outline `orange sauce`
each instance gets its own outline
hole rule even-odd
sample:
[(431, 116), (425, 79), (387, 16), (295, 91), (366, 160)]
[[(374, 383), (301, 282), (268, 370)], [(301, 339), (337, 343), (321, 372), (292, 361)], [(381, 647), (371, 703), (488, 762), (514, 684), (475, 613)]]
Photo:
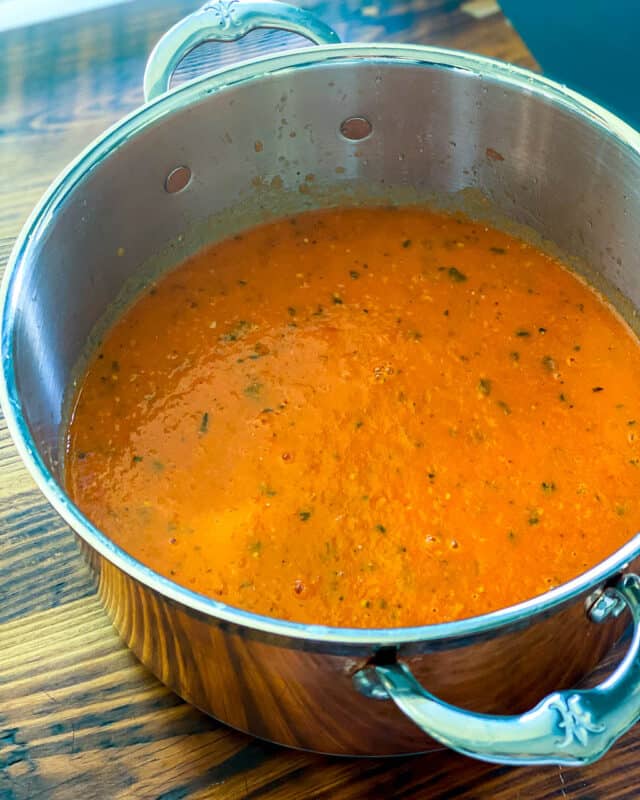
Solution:
[(134, 557), (188, 588), (253, 612), (304, 622), (363, 627), (416, 625), (474, 616), (530, 598), (583, 572), (617, 549), (640, 529), (640, 348), (628, 327), (602, 299), (557, 261), (528, 244), (476, 222), (417, 208), (319, 211), (258, 227), (203, 251), (150, 287), (104, 338), (81, 383), (69, 429), (66, 480), (70, 496), (97, 526)]

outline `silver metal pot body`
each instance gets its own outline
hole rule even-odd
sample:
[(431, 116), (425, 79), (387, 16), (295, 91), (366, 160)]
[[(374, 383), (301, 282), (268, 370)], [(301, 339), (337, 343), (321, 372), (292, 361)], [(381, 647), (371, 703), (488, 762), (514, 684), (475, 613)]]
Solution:
[[(634, 134), (616, 119), (569, 92), (531, 74), (480, 57), (422, 47), (334, 45), (257, 60), (182, 87), (135, 112), (82, 154), (42, 201), (15, 247), (3, 296), (3, 404), (14, 439), (43, 492), (77, 532), (97, 577), (100, 595), (123, 639), (150, 669), (185, 699), (235, 728), (291, 746), (339, 754), (387, 754), (425, 751), (439, 746), (389, 702), (381, 702), (357, 690), (352, 676), (369, 663), (403, 662), (432, 694), (451, 704), (488, 714), (520, 713), (552, 691), (574, 686), (601, 660), (621, 634), (629, 615), (596, 624), (586, 613), (595, 591), (635, 562), (640, 544), (632, 543), (583, 577), (519, 606), (477, 619), (413, 629), (361, 631), (305, 626), (257, 617), (196, 595), (151, 572), (112, 544), (72, 504), (61, 487), (60, 439), (63, 434), (65, 399), (91, 332), (145, 265), (171, 267), (205, 242), (274, 215), (343, 202), (452, 198), (457, 205), (463, 190), (479, 190), (487, 201), (475, 209), (526, 225), (566, 253), (589, 262), (602, 285), (627, 298), (630, 310), (640, 305), (640, 194), (640, 156)], [(343, 135), (345, 119), (366, 117), (371, 133), (354, 142)], [(182, 191), (167, 192), (166, 177), (180, 165), (190, 168), (191, 180)]]

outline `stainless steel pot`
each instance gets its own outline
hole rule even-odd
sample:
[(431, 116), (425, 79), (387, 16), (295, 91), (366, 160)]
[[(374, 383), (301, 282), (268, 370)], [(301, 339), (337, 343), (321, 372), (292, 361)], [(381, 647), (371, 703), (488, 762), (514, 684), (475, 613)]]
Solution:
[[(483, 57), (429, 47), (337, 44), (336, 34), (306, 13), (281, 4), (227, 1), (210, 4), (169, 30), (151, 55), (145, 79), (146, 104), (91, 144), (53, 185), (30, 218), (16, 244), (4, 280), (2, 300), (2, 406), (17, 447), (43, 493), (77, 533), (97, 578), (100, 596), (119, 633), (145, 665), (186, 700), (236, 728), (285, 745), (339, 754), (395, 754), (427, 751), (443, 743), (468, 755), (506, 763), (584, 764), (597, 758), (640, 717), (640, 581), (630, 572), (640, 557), (639, 537), (577, 579), (518, 606), (459, 622), (404, 629), (362, 630), (303, 625), (257, 616), (193, 593), (152, 572), (119, 549), (81, 514), (63, 491), (59, 452), (65, 397), (92, 330), (147, 262), (171, 267), (199, 245), (266, 216), (360, 198), (457, 196), (464, 189), (480, 189), (494, 211), (541, 234), (568, 254), (589, 261), (598, 280), (634, 308), (640, 307), (640, 195), (640, 138), (619, 120), (577, 94), (531, 73)], [(173, 68), (185, 53), (204, 40), (235, 40), (254, 27), (279, 27), (300, 33), (321, 46), (253, 60), (166, 92)], [(633, 629), (627, 656), (608, 681), (591, 691), (570, 689), (599, 662), (631, 621)]]

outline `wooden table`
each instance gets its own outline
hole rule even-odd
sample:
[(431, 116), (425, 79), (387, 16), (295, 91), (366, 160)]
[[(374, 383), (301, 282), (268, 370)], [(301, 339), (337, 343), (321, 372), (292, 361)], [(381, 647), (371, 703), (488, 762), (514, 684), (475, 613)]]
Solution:
[[(472, 798), (476, 799), (561, 798), (586, 800), (638, 797), (640, 728), (626, 736), (601, 763), (583, 770), (551, 768), (515, 770), (473, 762), (447, 752), (405, 759), (377, 760), (334, 759), (289, 751), (235, 733), (187, 706), (145, 671), (119, 641), (99, 605), (72, 535), (41, 497), (21, 463), (2, 423), (0, 434), (0, 800), (115, 800), (119, 798), (178, 800), (209, 798)], [(47, 183), (97, 133), (142, 102), (141, 81), (145, 57), (161, 33), (197, 4), (183, 0), (136, 0), (119, 6), (0, 35), (0, 126), (0, 263), (5, 264), (15, 236)], [(309, 2), (345, 39), (428, 42), (477, 51), (535, 68), (527, 50), (491, 0), (420, 0), (391, 2)]]

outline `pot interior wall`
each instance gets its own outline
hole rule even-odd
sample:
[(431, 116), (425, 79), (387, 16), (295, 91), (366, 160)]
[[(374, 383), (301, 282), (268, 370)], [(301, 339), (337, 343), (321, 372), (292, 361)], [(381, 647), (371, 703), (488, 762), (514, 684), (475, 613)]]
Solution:
[[(569, 255), (588, 261), (604, 283), (620, 290), (635, 307), (640, 301), (640, 273), (635, 265), (640, 246), (639, 160), (636, 151), (605, 132), (598, 124), (542, 95), (459, 69), (385, 58), (329, 60), (293, 70), (286, 69), (210, 93), (206, 83), (188, 90), (195, 101), (153, 122), (148, 112), (142, 115), (137, 135), (124, 137), (107, 157), (79, 180), (27, 248), (16, 297), (15, 372), (25, 418), (48, 468), (60, 478), (59, 444), (66, 392), (90, 334), (118, 298), (130, 293), (154, 272), (171, 266), (204, 244), (264, 219), (308, 208), (354, 202), (414, 202), (422, 198), (464, 208), (477, 216), (496, 217), (525, 225)], [(342, 122), (353, 115), (369, 119), (372, 134), (360, 141), (350, 141), (340, 133)], [(182, 192), (166, 192), (165, 179), (174, 168), (184, 165), (192, 171), (191, 181)], [(478, 202), (479, 194), (463, 190), (479, 190), (489, 203)]]

